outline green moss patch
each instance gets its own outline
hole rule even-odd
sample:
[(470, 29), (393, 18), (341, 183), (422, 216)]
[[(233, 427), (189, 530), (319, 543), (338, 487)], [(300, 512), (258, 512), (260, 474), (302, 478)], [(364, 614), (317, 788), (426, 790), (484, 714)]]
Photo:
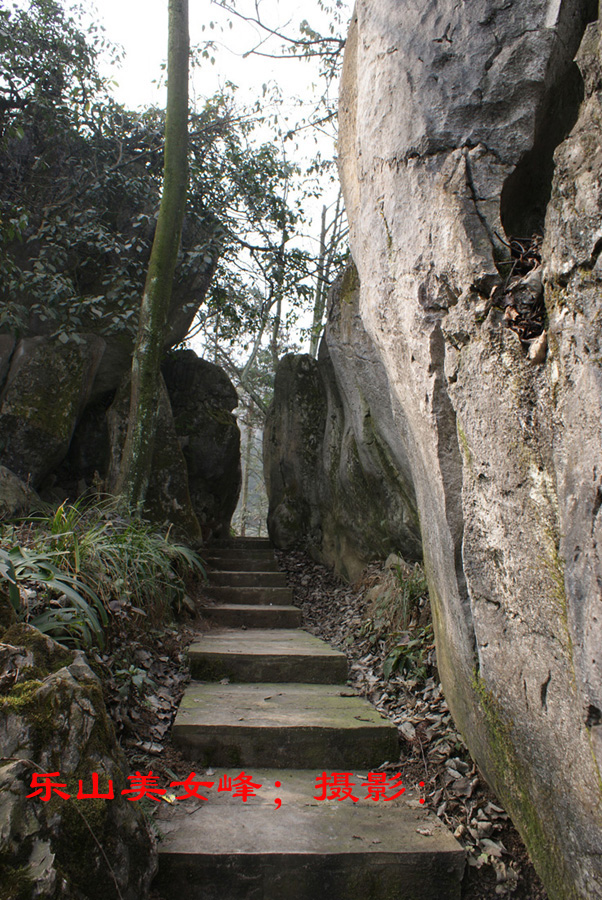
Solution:
[(517, 756), (513, 741), (514, 723), (504, 713), (498, 701), (475, 669), (472, 684), (484, 721), (486, 732), (485, 751), (493, 766), (494, 785), (527, 847), (542, 881), (546, 884), (551, 900), (579, 900), (571, 874), (567, 871), (564, 857), (555, 840), (553, 822), (544, 821), (545, 810), (552, 809), (553, 804), (536, 803), (534, 797), (542, 792), (534, 790), (529, 771)]
[(34, 886), (34, 882), (29, 873), (28, 866), (16, 866), (10, 865), (6, 859), (4, 854), (0, 854), (0, 900), (30, 900)]
[(34, 659), (34, 666), (23, 670), (29, 679), (43, 678), (70, 664), (74, 659), (74, 654), (49, 639), (33, 628), (22, 623), (12, 625), (3, 635), (2, 642), (18, 647), (22, 647), (32, 652)]

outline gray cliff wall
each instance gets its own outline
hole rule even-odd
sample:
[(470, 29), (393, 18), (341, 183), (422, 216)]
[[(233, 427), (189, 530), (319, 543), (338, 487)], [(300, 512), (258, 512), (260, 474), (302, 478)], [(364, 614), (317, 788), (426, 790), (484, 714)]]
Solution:
[(352, 582), (370, 560), (396, 552), (413, 561), (421, 557), (419, 526), (407, 455), (404, 448), (401, 413), (397, 422), (385, 370), (359, 316), (359, 283), (355, 267), (350, 267), (331, 292), (327, 327), (317, 361), (309, 356), (286, 355), (277, 370), (273, 403), (268, 415), (264, 435), (264, 466), (269, 503), (268, 524), (270, 535), (277, 547), (305, 546), (315, 558), (333, 566), (338, 573)]
[(521, 830), (551, 898), (602, 898), (602, 687), (602, 628), (600, 528), (602, 460), (600, 251), (602, 243), (601, 75), (597, 30), (588, 29), (576, 66), (573, 60), (595, 5), (585, 0), (471, 0), (470, 4), (442, 0), (359, 0), (347, 45), (341, 93), (339, 154), (353, 256), (361, 279), (360, 315), (386, 369), (389, 389), (399, 410), (419, 514), (434, 615), (440, 671), (449, 704), (474, 756)]

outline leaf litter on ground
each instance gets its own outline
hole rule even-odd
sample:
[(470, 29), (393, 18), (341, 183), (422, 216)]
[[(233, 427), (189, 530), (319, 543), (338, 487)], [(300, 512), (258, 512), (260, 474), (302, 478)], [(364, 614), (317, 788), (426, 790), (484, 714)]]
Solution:
[(406, 785), (424, 781), (426, 805), (447, 825), (466, 851), (468, 863), (461, 900), (487, 900), (496, 896), (516, 900), (547, 900), (547, 895), (529, 859), (526, 849), (512, 822), (480, 774), (454, 724), (439, 681), (426, 582), (419, 569), (396, 557), (368, 566), (355, 586), (348, 585), (303, 552), (276, 553), (296, 603), (302, 609), (306, 628), (348, 655), (351, 685), (397, 725), (402, 747), (400, 759), (382, 767), (391, 772), (401, 772)]
[[(424, 781), (426, 804), (450, 829), (467, 852), (468, 863), (462, 889), (462, 900), (488, 900), (499, 897), (515, 900), (547, 900), (547, 896), (533, 868), (523, 844), (510, 819), (481, 776), (453, 722), (439, 679), (426, 588), (400, 611), (394, 609), (396, 582), (414, 570), (398, 558), (369, 566), (355, 586), (344, 583), (329, 570), (300, 551), (276, 553), (297, 605), (302, 609), (305, 628), (348, 655), (351, 686), (397, 725), (402, 748), (399, 760), (392, 760), (380, 768), (393, 774), (401, 772), (405, 785)], [(171, 727), (189, 675), (185, 647), (209, 626), (199, 617), (151, 631), (143, 626), (131, 632), (113, 636), (106, 649), (92, 654), (96, 670), (102, 676), (108, 708), (132, 771), (153, 771), (164, 787), (188, 775), (192, 766), (171, 743)]]

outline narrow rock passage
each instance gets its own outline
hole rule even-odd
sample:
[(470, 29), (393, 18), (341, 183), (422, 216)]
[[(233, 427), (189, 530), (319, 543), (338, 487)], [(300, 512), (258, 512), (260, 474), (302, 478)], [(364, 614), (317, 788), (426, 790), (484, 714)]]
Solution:
[(266, 541), (244, 539), (219, 548), (208, 562), (213, 567), (211, 604), (202, 611), (215, 628), (200, 637), (188, 651), (194, 680), (186, 690), (173, 729), (173, 742), (191, 762), (201, 797), (164, 805), (158, 823), (164, 839), (161, 845), (158, 887), (163, 897), (194, 900), (278, 900), (285, 896), (294, 900), (459, 900), (465, 852), (439, 821), (420, 806), (418, 795), (409, 788), (401, 795), (389, 781), (384, 799), (372, 800), (370, 787), (380, 766), (398, 758), (397, 729), (346, 684), (346, 657), (301, 629), (301, 614), (279, 573), (273, 552)]
[[(301, 551), (277, 552), (279, 564), (285, 573), (296, 604), (302, 609), (305, 628), (346, 653), (352, 686), (397, 725), (401, 740), (401, 754), (397, 764), (387, 767), (388, 772), (401, 772), (405, 784), (413, 784), (424, 778), (426, 805), (440, 817), (466, 850), (468, 863), (462, 886), (462, 900), (490, 900), (495, 897), (517, 900), (547, 900), (547, 895), (512, 822), (480, 774), (454, 724), (439, 681), (434, 643), (429, 627), (430, 609), (427, 592), (419, 601), (407, 633), (398, 633), (396, 624), (383, 617), (383, 602), (396, 609), (403, 599), (399, 592), (398, 558), (370, 565), (356, 584), (348, 584)], [(387, 664), (391, 649), (404, 639), (420, 642), (415, 658), (406, 666), (390, 671)], [(406, 577), (412, 573), (407, 566)]]

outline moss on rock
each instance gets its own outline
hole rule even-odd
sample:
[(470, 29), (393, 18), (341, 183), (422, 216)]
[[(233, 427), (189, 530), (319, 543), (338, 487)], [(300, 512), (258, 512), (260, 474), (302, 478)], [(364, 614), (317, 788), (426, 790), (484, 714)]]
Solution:
[(32, 338), (22, 341), (15, 352), (0, 410), (0, 461), (20, 477), (37, 487), (41, 482), (65, 456), (78, 418), (91, 391), (92, 383), (106, 344), (96, 335), (78, 335), (76, 339), (64, 342), (42, 338)]
[[(126, 784), (126, 763), (105, 708), (100, 683), (82, 656), (69, 653), (29, 626), (16, 625), (6, 633), (11, 639), (6, 664), (25, 661), (25, 671), (19, 671), (18, 681), (0, 697), (0, 723), (4, 719), (5, 755), (19, 758), (0, 771), (0, 802), (2, 821), (7, 823), (0, 844), (0, 861), (13, 897), (54, 900), (56, 884), (62, 883), (68, 895), (83, 900), (122, 898), (126, 900), (141, 900), (145, 897), (156, 866), (155, 844), (139, 806), (125, 801), (120, 794)], [(70, 799), (53, 794), (46, 803), (39, 798), (28, 799), (33, 771), (58, 772)], [(115, 799), (77, 798), (78, 791), (92, 793), (93, 773), (98, 773), (100, 790), (104, 793), (111, 780)], [(36, 677), (25, 676), (35, 671)]]
[(514, 726), (512, 720), (505, 714), (501, 705), (475, 668), (472, 684), (478, 709), (482, 714), (486, 732), (484, 752), (491, 764), (488, 777), (504, 798), (504, 804), (527, 847), (536, 867), (548, 889), (551, 900), (581, 900), (580, 893), (575, 889), (573, 874), (568, 870), (562, 849), (553, 838), (553, 830), (548, 822), (543, 821), (540, 809), (548, 809), (553, 805), (549, 802), (538, 804), (535, 798), (541, 793), (541, 787), (536, 784), (531, 774), (519, 758), (514, 745)]

